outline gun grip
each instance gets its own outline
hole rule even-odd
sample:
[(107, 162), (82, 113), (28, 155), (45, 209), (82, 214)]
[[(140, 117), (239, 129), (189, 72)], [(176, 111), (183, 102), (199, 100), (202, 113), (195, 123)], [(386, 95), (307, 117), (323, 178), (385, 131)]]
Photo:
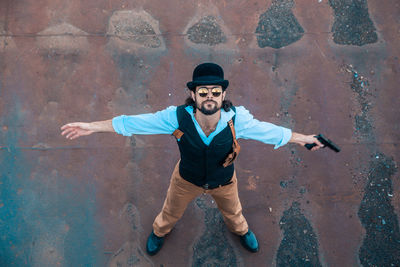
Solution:
[(311, 143), (313, 144), (305, 144), (304, 146), (309, 150), (311, 150), (314, 146), (318, 146), (317, 145), (316, 143)]

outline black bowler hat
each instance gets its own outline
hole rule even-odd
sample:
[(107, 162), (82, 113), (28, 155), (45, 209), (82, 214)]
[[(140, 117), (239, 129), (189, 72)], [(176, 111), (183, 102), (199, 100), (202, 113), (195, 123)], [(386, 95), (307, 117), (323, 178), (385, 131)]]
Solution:
[(194, 69), (193, 74), (193, 81), (188, 82), (187, 85), (188, 88), (193, 91), (195, 90), (196, 86), (203, 85), (221, 85), (224, 91), (228, 86), (229, 84), (229, 80), (224, 80), (224, 76), (223, 69), (218, 65), (214, 63), (204, 63), (199, 65)]

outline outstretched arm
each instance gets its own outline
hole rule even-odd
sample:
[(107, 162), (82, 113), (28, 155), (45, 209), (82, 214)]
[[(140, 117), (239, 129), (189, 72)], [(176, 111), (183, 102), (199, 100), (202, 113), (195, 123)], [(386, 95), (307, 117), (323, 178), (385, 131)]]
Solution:
[(292, 135), (289, 141), (291, 143), (296, 143), (302, 146), (303, 146), (306, 144), (310, 144), (314, 143), (318, 145), (316, 146), (315, 146), (310, 150), (314, 151), (319, 149), (320, 148), (324, 147), (324, 146), (315, 136), (317, 135), (304, 135), (299, 133), (293, 132), (292, 131)]
[(89, 135), (95, 132), (114, 132), (126, 136), (130, 136), (133, 134), (172, 134), (179, 126), (177, 119), (176, 112), (177, 106), (171, 106), (155, 113), (151, 113), (125, 116), (127, 115), (118, 116), (109, 120), (86, 123), (82, 122), (75, 122), (66, 124), (61, 127), (62, 132), (61, 134), (66, 136), (69, 139), (75, 139), (81, 136)]
[(278, 126), (268, 122), (259, 121), (252, 116), (249, 111), (242, 106), (238, 106), (240, 107), (236, 107), (236, 118), (235, 127), (237, 138), (250, 139), (257, 140), (267, 144), (275, 144), (275, 149), (276, 149), (288, 143), (289, 142), (298, 144), (302, 146), (306, 144), (310, 144), (315, 143), (316, 145), (310, 150), (314, 151), (317, 150), (323, 146), (319, 140), (313, 135), (306, 135), (294, 132), (287, 128)]
[(88, 123), (80, 122), (75, 122), (66, 124), (61, 127), (62, 132), (61, 135), (66, 135), (64, 136), (68, 139), (75, 139), (81, 136), (84, 136), (89, 135), (95, 132), (115, 132), (115, 131), (112, 125), (112, 119), (109, 120), (92, 122)]

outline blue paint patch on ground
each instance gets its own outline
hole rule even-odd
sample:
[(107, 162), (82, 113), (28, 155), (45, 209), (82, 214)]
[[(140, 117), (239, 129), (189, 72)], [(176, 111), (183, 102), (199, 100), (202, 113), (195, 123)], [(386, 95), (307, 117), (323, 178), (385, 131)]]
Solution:
[[(102, 255), (100, 254), (102, 243), (99, 227), (94, 217), (95, 209), (95, 196), (94, 187), (88, 183), (73, 185), (71, 177), (67, 179), (59, 175), (57, 171), (42, 167), (43, 162), (38, 163), (38, 155), (32, 156), (28, 153), (51, 153), (22, 150), (18, 147), (19, 141), (24, 137), (18, 126), (23, 120), (22, 110), (18, 101), (10, 101), (9, 113), (1, 119), (2, 124), (8, 126), (7, 131), (2, 131), (0, 136), (6, 148), (0, 151), (0, 169), (3, 170), (0, 176), (0, 266), (100, 266), (98, 260)], [(48, 159), (48, 163), (51, 168), (51, 159)]]
[(26, 161), (21, 155), (21, 151), (17, 149), (18, 137), (14, 126), (20, 119), (16, 110), (19, 110), (18, 103), (15, 103), (15, 111), (13, 115), (7, 118), (2, 118), (2, 125), (8, 125), (7, 131), (2, 131), (2, 143), (8, 147), (0, 151), (0, 168), (2, 171), (0, 178), (1, 186), (0, 207), (0, 266), (20, 266), (27, 265), (29, 261), (28, 249), (26, 240), (31, 234), (31, 229), (27, 227), (26, 218), (20, 213), (26, 201), (30, 201), (19, 194), (20, 190), (25, 187), (23, 177), (29, 176), (30, 168)]

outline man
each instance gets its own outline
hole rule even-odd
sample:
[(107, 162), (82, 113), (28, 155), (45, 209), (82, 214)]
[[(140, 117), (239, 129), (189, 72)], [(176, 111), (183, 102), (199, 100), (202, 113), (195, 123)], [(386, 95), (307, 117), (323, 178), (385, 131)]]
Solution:
[(242, 208), (238, 195), (237, 180), (233, 162), (240, 150), (236, 138), (253, 139), (269, 144), (274, 144), (276, 149), (290, 142), (302, 145), (316, 143), (312, 150), (316, 150), (324, 146), (312, 135), (306, 135), (295, 133), (288, 129), (254, 119), (252, 115), (242, 106), (234, 107), (230, 101), (226, 100), (226, 90), (229, 84), (224, 78), (223, 70), (219, 65), (212, 63), (202, 63), (194, 69), (192, 81), (188, 82), (187, 86), (190, 90), (190, 97), (186, 100), (186, 104), (178, 107), (172, 106), (156, 113), (127, 116), (123, 115), (110, 120), (87, 123), (76, 122), (62, 126), (62, 133), (66, 138), (73, 139), (96, 132), (116, 132), (125, 136), (129, 136), (133, 134), (172, 134), (176, 137), (181, 156), (173, 172), (165, 201), (162, 209), (155, 219), (153, 225), (153, 230), (148, 238), (146, 247), (148, 254), (154, 255), (161, 249), (166, 235), (171, 231), (175, 224), (182, 216), (188, 204), (197, 196), (202, 193), (208, 193), (213, 197), (220, 211), (229, 230), (239, 236), (242, 245), (251, 252), (257, 252), (259, 248), (257, 239), (254, 234), (249, 228), (247, 222), (242, 213)]

